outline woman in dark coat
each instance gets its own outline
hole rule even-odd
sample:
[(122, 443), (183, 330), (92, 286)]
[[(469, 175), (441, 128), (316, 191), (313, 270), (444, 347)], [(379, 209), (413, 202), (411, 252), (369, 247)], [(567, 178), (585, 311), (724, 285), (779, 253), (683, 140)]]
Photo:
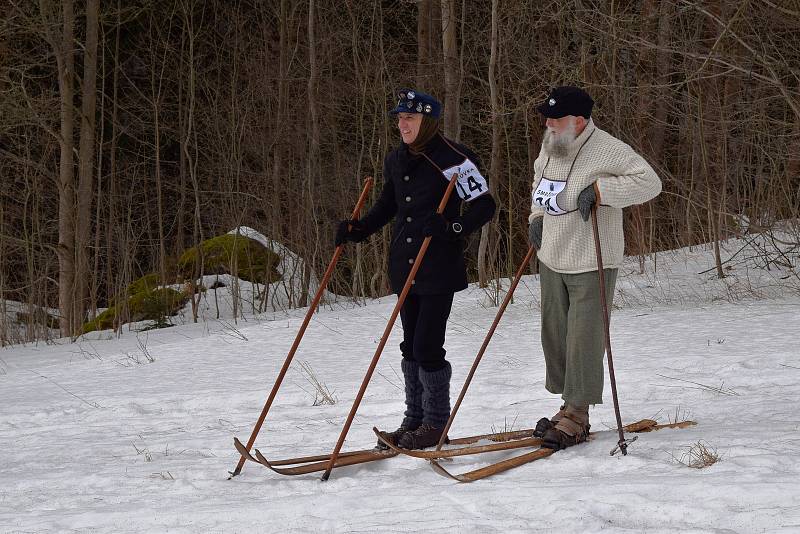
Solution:
[[(492, 219), (496, 207), (485, 178), (478, 170), (478, 159), (470, 149), (445, 138), (439, 131), (440, 103), (430, 95), (411, 90), (402, 90), (396, 107), (389, 112), (397, 117), (402, 143), (385, 157), (383, 171), (384, 184), (380, 197), (372, 208), (361, 220), (340, 221), (336, 236), (336, 246), (346, 241), (360, 242), (394, 219), (389, 258), (389, 273), (392, 289), (397, 295), (401, 292), (425, 237), (432, 236), (431, 242), (400, 312), (404, 335), (400, 348), (403, 357), (401, 363), (405, 382), (406, 410), (401, 426), (389, 435), (398, 446), (406, 448), (423, 448), (437, 444), (450, 414), (449, 386), (452, 366), (445, 359), (444, 345), (446, 325), (451, 309), (454, 293), (467, 287), (464, 251), (465, 237)], [(442, 215), (435, 213), (454, 172), (459, 174), (458, 181)]]

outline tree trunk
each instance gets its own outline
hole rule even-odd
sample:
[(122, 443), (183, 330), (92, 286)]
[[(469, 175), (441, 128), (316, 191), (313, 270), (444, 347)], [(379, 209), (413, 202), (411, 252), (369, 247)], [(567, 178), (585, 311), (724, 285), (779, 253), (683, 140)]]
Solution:
[(150, 57), (151, 63), (150, 74), (151, 98), (153, 117), (154, 172), (158, 231), (158, 268), (161, 284), (167, 284), (166, 265), (166, 251), (164, 231), (163, 188), (161, 174), (161, 152), (160, 148), (161, 142), (160, 124), (161, 102), (161, 90), (165, 58), (162, 62), (160, 71), (157, 75), (157, 68), (159, 60), (159, 56), (157, 48), (159, 43), (158, 36), (153, 34), (154, 14), (151, 10), (150, 19)]
[(287, 96), (287, 76), (289, 51), (288, 46), (288, 25), (287, 0), (281, 0), (279, 18), (279, 46), (278, 99), (276, 105), (275, 123), (273, 129), (275, 133), (273, 145), (273, 164), (272, 181), (277, 184), (281, 183), (283, 168), (283, 152), (285, 144), (283, 137), (284, 116)]
[(444, 108), (445, 112), (444, 123), (444, 132), (447, 137), (457, 141), (459, 136), (460, 98), (460, 77), (459, 58), (457, 44), (457, 21), (455, 5), (455, 0), (441, 0), (442, 22), (442, 32), (445, 78), (445, 89)]
[[(60, 40), (52, 33), (49, 39), (57, 61), (60, 104), (60, 131), (59, 144), (60, 152), (58, 190), (58, 231), (59, 235), (57, 252), (59, 264), (59, 279), (58, 284), (60, 317), (59, 322), (61, 334), (67, 336), (73, 334), (75, 295), (74, 291), (75, 281), (75, 181), (73, 155), (74, 113), (73, 107), (74, 87), (74, 62), (73, 47), (75, 18), (72, 0), (62, 0), (62, 31)], [(40, 8), (43, 15), (47, 12), (44, 0), (40, 0)]]
[[(656, 60), (657, 54), (662, 54), (659, 49), (643, 46), (639, 51), (636, 72), (638, 97), (636, 118), (636, 131), (638, 135), (639, 148), (652, 163), (656, 164), (660, 155), (654, 154), (652, 143), (658, 142), (657, 152), (662, 151), (665, 122), (655, 120), (656, 108), (664, 109), (663, 88), (658, 85), (661, 58)], [(659, 18), (659, 4), (663, 7), (663, 0), (645, 0), (642, 4), (640, 18), (642, 22), (642, 41), (657, 43), (660, 39), (660, 30), (663, 25), (663, 18)], [(637, 205), (632, 207), (631, 213), (634, 230), (631, 242), (632, 253), (638, 254), (640, 274), (644, 272), (648, 233), (645, 226), (643, 206)]]
[(664, 156), (664, 147), (666, 135), (666, 125), (669, 101), (667, 88), (673, 61), (673, 55), (668, 51), (671, 43), (671, 31), (672, 9), (670, 0), (661, 0), (658, 19), (656, 62), (656, 77), (655, 81), (657, 85), (654, 97), (654, 112), (648, 135), (651, 145), (651, 153), (654, 163), (661, 162)]
[(75, 249), (76, 253), (74, 306), (72, 331), (73, 335), (80, 332), (86, 308), (87, 284), (89, 277), (89, 245), (91, 241), (91, 213), (94, 163), (97, 66), (99, 0), (87, 0), (86, 11), (86, 37), (81, 99), (82, 103), (79, 154), (79, 176), (77, 194)]
[[(187, 111), (185, 137), (181, 144), (185, 153), (190, 178), (192, 185), (194, 206), (193, 221), (193, 239), (195, 246), (203, 240), (203, 228), (201, 219), (200, 188), (197, 172), (198, 160), (197, 136), (195, 126), (196, 96), (197, 98), (196, 85), (195, 45), (196, 34), (194, 29), (193, 14), (187, 5), (183, 8), (184, 25), (187, 39), (187, 56), (186, 60), (188, 84), (187, 93)], [(201, 277), (203, 270), (203, 259), (202, 249), (200, 247), (193, 277), (189, 285), (193, 322), (198, 322), (198, 307), (202, 292), (195, 285), (195, 280)]]
[[(722, 73), (718, 66), (706, 63), (704, 68), (711, 72), (708, 77), (701, 82), (701, 92), (699, 99), (703, 106), (699, 118), (702, 129), (701, 133), (704, 168), (707, 192), (707, 214), (710, 236), (712, 240), (717, 274), (720, 279), (725, 277), (721, 262), (721, 255), (719, 243), (721, 236), (718, 220), (711, 197), (711, 191), (726, 187), (726, 179), (723, 162), (724, 154), (720, 149), (724, 144), (723, 129), (715, 126), (718, 122), (723, 113), (720, 79), (714, 75)], [(717, 46), (722, 44), (722, 37), (719, 28), (713, 20), (706, 20), (706, 41), (713, 44), (709, 51), (709, 56), (714, 53)], [(707, 9), (719, 19), (722, 12), (721, 0), (712, 0), (707, 3)]]
[(429, 80), (429, 59), (431, 54), (430, 37), (431, 4), (433, 0), (419, 0), (417, 3), (418, 8), (417, 29), (417, 36), (418, 52), (417, 59), (416, 84), (417, 89), (425, 88)]
[(114, 71), (112, 81), (113, 86), (112, 93), (111, 141), (108, 186), (108, 222), (106, 228), (106, 253), (107, 257), (106, 274), (106, 295), (110, 298), (114, 292), (114, 284), (113, 273), (118, 273), (121, 262), (118, 257), (118, 246), (115, 234), (115, 222), (117, 218), (116, 202), (117, 192), (117, 148), (119, 135), (118, 128), (118, 105), (120, 41), (121, 15), (121, 0), (117, 0), (117, 14), (114, 50)]
[[(105, 123), (106, 105), (106, 78), (105, 47), (103, 47), (100, 62), (102, 70), (99, 78), (101, 83), (100, 96), (99, 123), (101, 125), (98, 131), (99, 138), (96, 145), (97, 155), (97, 188), (94, 219), (96, 222), (93, 247), (94, 255), (94, 260), (91, 272), (91, 286), (89, 290), (89, 302), (91, 306), (87, 315), (89, 320), (93, 320), (97, 315), (98, 295), (100, 283), (99, 278), (101, 272), (101, 252), (103, 232), (102, 230), (104, 201), (103, 190), (103, 158), (105, 142), (103, 123)], [(106, 40), (103, 33), (99, 39), (102, 43)], [(99, 28), (100, 33), (103, 28)]]
[(298, 306), (304, 307), (308, 304), (309, 290), (312, 269), (315, 263), (317, 246), (319, 242), (319, 233), (320, 221), (317, 220), (316, 197), (315, 193), (319, 166), (320, 130), (317, 101), (317, 88), (319, 69), (317, 62), (315, 23), (315, 0), (309, 0), (308, 27), (309, 55), (309, 64), (310, 72), (307, 89), (309, 110), (310, 130), (307, 165), (307, 187), (309, 207), (313, 223), (310, 227), (313, 234), (307, 241), (311, 241), (307, 244), (308, 251), (303, 262), (302, 285)]
[[(495, 73), (498, 55), (498, 6), (499, 0), (492, 0), (491, 31), (491, 47), (488, 77), (490, 92), (490, 99), (492, 114), (492, 148), (489, 175), (490, 193), (494, 194), (496, 187), (492, 185), (499, 179), (500, 171), (500, 146), (501, 120), (498, 97), (498, 93)], [(489, 276), (488, 269), (488, 243), (497, 215), (482, 228), (478, 251), (478, 269), (479, 285), (484, 288), (487, 284)]]
[[(176, 236), (172, 253), (177, 257), (183, 250), (186, 244), (186, 236), (185, 227), (186, 223), (187, 183), (187, 155), (186, 144), (188, 140), (186, 133), (185, 86), (185, 80), (186, 74), (184, 70), (185, 61), (180, 60), (177, 76), (178, 91), (177, 100), (178, 126), (178, 135), (180, 144), (179, 157), (179, 186), (178, 203), (176, 211)], [(183, 60), (186, 47), (186, 33), (181, 30), (180, 56)]]
[(788, 148), (785, 181), (789, 184), (797, 184), (797, 188), (792, 193), (795, 199), (790, 210), (789, 217), (797, 219), (800, 215), (800, 117), (795, 116), (793, 129), (790, 143)]

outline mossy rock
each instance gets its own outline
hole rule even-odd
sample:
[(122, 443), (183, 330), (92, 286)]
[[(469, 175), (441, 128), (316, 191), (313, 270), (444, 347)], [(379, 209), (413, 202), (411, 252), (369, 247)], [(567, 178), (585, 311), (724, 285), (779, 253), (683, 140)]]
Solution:
[(110, 329), (114, 327), (114, 319), (117, 315), (119, 305), (115, 305), (110, 307), (101, 313), (92, 320), (83, 324), (82, 329), (83, 334), (94, 331)]
[(199, 260), (200, 251), (202, 253), (203, 275), (226, 274), (233, 274), (235, 265), (237, 277), (250, 282), (265, 283), (272, 283), (280, 280), (281, 276), (276, 267), (280, 260), (278, 255), (253, 239), (233, 234), (227, 234), (204, 241), (197, 246), (186, 251), (178, 261), (178, 270), (183, 279), (191, 279), (196, 277), (196, 266)]
[[(125, 298), (129, 298), (135, 294), (143, 292), (151, 291), (157, 288), (161, 285), (160, 275), (157, 273), (150, 273), (138, 279), (127, 286), (122, 294)], [(109, 302), (109, 307), (114, 307), (117, 303), (118, 296), (116, 294)]]
[(157, 273), (150, 273), (131, 283), (126, 290), (126, 296), (131, 296), (137, 293), (148, 291), (158, 288), (161, 284), (160, 275)]
[(166, 316), (170, 316), (174, 315), (184, 306), (188, 299), (186, 295), (171, 288), (160, 288), (154, 290), (135, 294), (128, 301), (129, 312), (132, 322), (147, 320), (159, 320)]
[[(127, 317), (122, 323), (150, 320), (163, 322), (164, 318), (176, 314), (187, 302), (188, 296), (171, 288), (148, 289), (145, 285), (143, 290), (130, 296), (128, 303)], [(118, 303), (100, 314), (93, 320), (88, 322), (83, 325), (82, 333), (87, 333), (92, 331), (109, 329), (115, 326), (115, 317), (119, 317), (123, 310), (123, 306)]]

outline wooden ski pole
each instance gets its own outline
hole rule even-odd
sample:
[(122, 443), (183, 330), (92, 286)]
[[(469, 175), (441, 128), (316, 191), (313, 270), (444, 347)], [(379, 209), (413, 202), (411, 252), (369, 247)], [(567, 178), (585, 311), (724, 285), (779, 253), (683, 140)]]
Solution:
[[(275, 397), (281, 385), (308, 325), (330, 279), (334, 269), (343, 250), (344, 243), (336, 247), (332, 258), (325, 272), (318, 289), (301, 325), (282, 367), (246, 445), (246, 450), (250, 451), (260, 430)], [(366, 177), (364, 186), (356, 205), (351, 215), (351, 219), (357, 219), (363, 206), (366, 201), (368, 193), (372, 186), (374, 181), (372, 177)], [(229, 479), (240, 474), (245, 462), (245, 457), (240, 455), (240, 459), (234, 471), (230, 473)]]
[[(606, 350), (609, 371), (609, 375), (619, 437), (618, 446), (623, 455), (627, 455), (627, 441), (625, 440), (623, 427), (620, 412), (616, 386), (612, 355), (610, 336), (610, 322), (609, 313), (607, 305), (605, 279), (602, 257), (597, 218), (597, 203), (592, 208), (591, 213), (599, 278), (600, 292), (600, 296), (603, 312), (604, 329)], [(617, 450), (615, 449), (612, 454)]]
[(479, 364), (498, 325), (500, 320), (503, 315), (524, 272), (529, 263), (535, 249), (531, 244), (524, 259), (516, 272), (515, 277), (502, 303), (473, 363), (457, 400), (454, 405), (436, 448), (437, 451), (442, 448), (447, 437), (448, 432)]
[[(423, 242), (392, 313), (358, 392), (331, 456), (326, 470), (321, 478), (322, 482), (328, 480), (357, 410), (390, 334), (397, 317), (406, 297), (410, 290), (412, 283), (424, 257), (431, 240), (430, 236), (424, 238)], [(458, 173), (453, 173), (446, 190), (435, 213), (442, 214), (457, 180)]]

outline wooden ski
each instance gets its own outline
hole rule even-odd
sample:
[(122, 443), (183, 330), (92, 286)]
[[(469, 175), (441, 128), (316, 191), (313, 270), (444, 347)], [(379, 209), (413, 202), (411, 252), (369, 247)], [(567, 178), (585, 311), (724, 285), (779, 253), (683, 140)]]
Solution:
[[(330, 454), (323, 454), (325, 455), (320, 455), (292, 458), (287, 459), (270, 461), (271, 466), (293, 465), (325, 460), (330, 460)], [(248, 460), (257, 463), (261, 463), (258, 459), (251, 454), (241, 442), (238, 438), (234, 437), (234, 443), (235, 447), (240, 454)], [(362, 450), (352, 451), (341, 453), (340, 456), (343, 457), (357, 455), (372, 451), (374, 449), (364, 449)]]
[(460, 474), (453, 474), (445, 469), (434, 459), (429, 460), (434, 471), (443, 476), (445, 476), (460, 482), (472, 482), (519, 466), (548, 456), (557, 451), (547, 448), (538, 448), (537, 450), (520, 455), (477, 469)]
[[(460, 482), (473, 482), (549, 456), (557, 451), (547, 448), (541, 447), (533, 451), (526, 453), (470, 471), (459, 474), (452, 474), (433, 458), (429, 459), (430, 465), (436, 473)], [(623, 431), (635, 433), (649, 432), (666, 428), (684, 428), (696, 425), (695, 421), (687, 421), (663, 424), (657, 424), (654, 420), (645, 419), (625, 426)]]
[[(302, 464), (292, 467), (277, 467), (276, 464), (272, 463), (256, 448), (255, 453), (258, 462), (269, 469), (279, 474), (290, 476), (312, 473), (326, 470), (329, 466), (330, 462), (330, 456), (326, 460)], [(390, 458), (396, 456), (396, 452), (389, 450), (384, 451), (375, 449), (360, 451), (347, 455), (339, 454), (333, 467), (334, 468), (370, 462)]]
[[(238, 452), (247, 460), (258, 463), (279, 474), (290, 476), (317, 472), (325, 469), (331, 458), (331, 454), (300, 457), (278, 460), (269, 460), (256, 448), (255, 455), (251, 454), (239, 439), (234, 437), (234, 444)], [(339, 453), (334, 467), (339, 467), (386, 459), (396, 456), (397, 452), (391, 449), (387, 450), (378, 450), (373, 448)], [(468, 445), (486, 440), (500, 443), (515, 440), (523, 440), (531, 437), (534, 429), (524, 429), (524, 430), (476, 435), (456, 438), (449, 442), (453, 445)], [(449, 451), (455, 449), (449, 449), (443, 452), (447, 455)], [(527, 446), (535, 444), (530, 441)], [(463, 448), (454, 450), (465, 450)]]
[[(514, 449), (529, 446), (535, 446), (541, 444), (541, 439), (531, 437), (513, 438), (505, 440), (491, 440), (496, 442), (495, 443), (473, 446), (468, 446), (446, 449), (432, 450), (406, 449), (398, 447), (390, 441), (384, 432), (380, 431), (376, 428), (372, 428), (376, 435), (388, 448), (397, 453), (417, 458), (429, 459), (442, 458), (446, 458), (497, 451)], [(450, 444), (457, 444), (451, 441)], [(481, 440), (476, 440), (474, 443)]]

